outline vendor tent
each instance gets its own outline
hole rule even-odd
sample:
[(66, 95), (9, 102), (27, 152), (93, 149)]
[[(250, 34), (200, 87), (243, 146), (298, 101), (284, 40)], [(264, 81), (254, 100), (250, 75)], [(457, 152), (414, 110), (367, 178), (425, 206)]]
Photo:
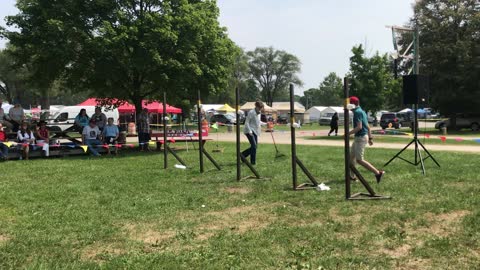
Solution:
[(311, 122), (315, 122), (319, 120), (323, 115), (322, 116), (322, 111), (326, 109), (328, 107), (322, 106), (314, 106), (307, 110), (306, 113), (309, 113), (309, 117)]
[[(281, 114), (289, 114), (290, 110), (290, 103), (288, 102), (273, 102), (272, 107), (276, 110)], [(294, 102), (294, 113), (297, 114), (304, 114), (306, 110), (305, 111), (305, 107), (302, 104), (298, 102)]]
[[(108, 99), (92, 98), (88, 98), (87, 100), (83, 101), (84, 102), (78, 104), (77, 106), (101, 106), (102, 101), (106, 101)], [(114, 102), (117, 102), (117, 99), (113, 99), (110, 101)]]
[[(150, 113), (157, 113), (162, 114), (163, 112), (163, 104), (157, 101), (151, 102), (144, 100), (143, 103), (143, 107), (148, 109), (149, 114)], [(126, 103), (118, 107), (118, 111), (121, 113), (131, 113), (135, 112), (135, 106), (129, 103)], [(166, 112), (169, 113), (174, 114), (178, 114), (182, 113), (182, 110), (178, 108), (171, 106), (167, 104)]]
[[(142, 106), (143, 104), (143, 107), (148, 109), (149, 113), (163, 113), (163, 104), (159, 102), (155, 101), (151, 102), (153, 101), (144, 100)], [(118, 111), (121, 113), (131, 113), (135, 112), (135, 106), (127, 102), (126, 102), (118, 107)], [(78, 106), (97, 106), (101, 105), (101, 99), (94, 98), (90, 98), (77, 105)], [(179, 114), (182, 113), (182, 110), (178, 108), (171, 106), (167, 104), (167, 113), (175, 114)], [(118, 100), (112, 100), (115, 102)]]
[[(240, 110), (245, 111), (249, 111), (255, 108), (255, 102), (248, 102), (241, 106)], [(271, 114), (276, 112), (276, 110), (269, 106), (264, 103), (263, 102), (264, 106), (264, 111)]]
[(223, 106), (217, 109), (217, 111), (222, 112), (235, 112), (235, 109), (230, 106), (231, 105), (225, 104)]

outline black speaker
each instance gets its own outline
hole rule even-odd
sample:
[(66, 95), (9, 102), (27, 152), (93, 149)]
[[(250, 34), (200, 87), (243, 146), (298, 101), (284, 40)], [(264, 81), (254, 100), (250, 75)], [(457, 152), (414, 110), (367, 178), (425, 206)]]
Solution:
[(422, 75), (407, 75), (403, 77), (403, 102), (405, 105), (412, 104), (421, 104), (425, 105), (428, 104), (429, 94), (429, 77)]

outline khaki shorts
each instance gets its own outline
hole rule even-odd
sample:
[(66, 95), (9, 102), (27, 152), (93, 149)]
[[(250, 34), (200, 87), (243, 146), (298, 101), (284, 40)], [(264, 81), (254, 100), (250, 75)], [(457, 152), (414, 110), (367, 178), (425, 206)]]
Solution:
[(364, 135), (366, 136), (356, 137), (355, 136), (354, 141), (351, 147), (351, 152), (350, 152), (352, 159), (354, 156), (356, 160), (364, 160), (364, 155), (365, 149), (368, 143), (368, 135)]

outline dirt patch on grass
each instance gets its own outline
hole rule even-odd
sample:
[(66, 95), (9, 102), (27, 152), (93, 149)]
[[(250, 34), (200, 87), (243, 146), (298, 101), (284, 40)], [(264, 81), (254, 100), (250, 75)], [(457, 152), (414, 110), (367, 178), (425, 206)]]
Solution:
[(238, 207), (234, 207), (225, 209), (221, 211), (213, 211), (207, 213), (209, 221), (195, 228), (195, 232), (198, 240), (206, 240), (211, 237), (216, 233), (223, 230), (228, 229), (233, 232), (242, 233), (253, 230), (259, 230), (264, 228), (273, 222), (274, 218), (271, 214), (266, 213), (265, 207), (251, 206), (242, 206)]
[(126, 250), (118, 245), (106, 243), (97, 242), (84, 248), (81, 254), (81, 259), (85, 261), (94, 261), (100, 263), (107, 261), (105, 257), (110, 256), (117, 256), (126, 253)]
[(382, 248), (381, 253), (388, 255), (393, 258), (399, 258), (407, 256), (412, 248), (409, 244), (406, 244), (402, 245), (393, 249), (383, 249)]
[[(408, 258), (410, 252), (413, 246), (422, 246), (427, 236), (432, 235), (443, 237), (447, 237), (456, 231), (463, 218), (471, 212), (464, 209), (447, 213), (438, 214), (438, 215), (431, 213), (424, 214), (423, 216), (427, 222), (425, 226), (417, 228), (411, 223), (406, 223), (405, 226), (406, 237), (403, 244), (394, 248), (387, 248), (384, 246), (384, 242), (377, 244), (381, 246), (378, 250), (378, 254), (384, 254), (397, 259), (404, 258)], [(429, 260), (410, 260), (412, 261), (403, 262), (396, 268), (401, 269), (423, 269), (431, 263)]]
[(451, 212), (444, 213), (437, 215), (430, 213), (425, 214), (425, 219), (431, 224), (426, 228), (422, 228), (414, 230), (413, 231), (414, 234), (430, 234), (444, 237), (449, 235), (457, 230), (457, 226), (462, 220), (466, 215), (470, 214), (470, 211), (464, 210), (460, 210)]
[(228, 187), (224, 189), (227, 193), (234, 194), (247, 194), (251, 192), (251, 189), (243, 187)]
[(11, 238), (5, 235), (1, 234), (0, 235), (0, 245), (1, 245), (9, 241), (10, 239)]
[(418, 259), (408, 260), (406, 261), (402, 259), (403, 260), (398, 260), (396, 264), (395, 269), (402, 270), (408, 270), (427, 269), (431, 269), (432, 262), (430, 260), (426, 259)]
[(161, 231), (153, 229), (153, 225), (141, 224), (142, 225), (128, 224), (124, 226), (124, 230), (130, 239), (143, 242), (150, 245), (157, 244), (157, 245), (167, 241), (172, 238), (175, 237), (176, 233), (174, 231), (170, 230)]

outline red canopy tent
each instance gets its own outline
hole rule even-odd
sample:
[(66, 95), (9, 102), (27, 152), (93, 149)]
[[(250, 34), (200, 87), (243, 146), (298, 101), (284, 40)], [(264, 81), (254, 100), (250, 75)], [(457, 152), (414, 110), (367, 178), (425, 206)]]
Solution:
[[(143, 107), (148, 109), (148, 112), (153, 113), (157, 113), (162, 114), (163, 112), (163, 104), (156, 101), (149, 103), (149, 101), (144, 100), (143, 103)], [(118, 107), (118, 109), (120, 113), (131, 113), (135, 112), (135, 108), (132, 104), (126, 103)], [(182, 113), (182, 110), (178, 108), (171, 106), (167, 104), (166, 113), (178, 114)]]
[[(146, 107), (150, 113), (157, 113), (162, 114), (163, 112), (163, 104), (159, 102), (156, 101), (152, 102), (145, 100), (143, 101), (143, 105), (144, 109)], [(120, 113), (131, 113), (135, 112), (135, 106), (127, 102), (122, 105), (118, 107), (119, 114)], [(79, 104), (77, 105), (80, 106), (95, 106), (99, 105), (96, 98), (90, 98)], [(178, 114), (182, 113), (182, 110), (178, 108), (171, 106), (167, 104), (167, 108), (166, 109), (167, 113)]]
[[(97, 103), (97, 98), (88, 98), (87, 100), (83, 101), (83, 102), (78, 104), (77, 106), (100, 106), (101, 104), (101, 102), (98, 102)], [(115, 102), (118, 100), (116, 99), (111, 100), (114, 102)], [(100, 99), (98, 99), (100, 101), (102, 100)]]

